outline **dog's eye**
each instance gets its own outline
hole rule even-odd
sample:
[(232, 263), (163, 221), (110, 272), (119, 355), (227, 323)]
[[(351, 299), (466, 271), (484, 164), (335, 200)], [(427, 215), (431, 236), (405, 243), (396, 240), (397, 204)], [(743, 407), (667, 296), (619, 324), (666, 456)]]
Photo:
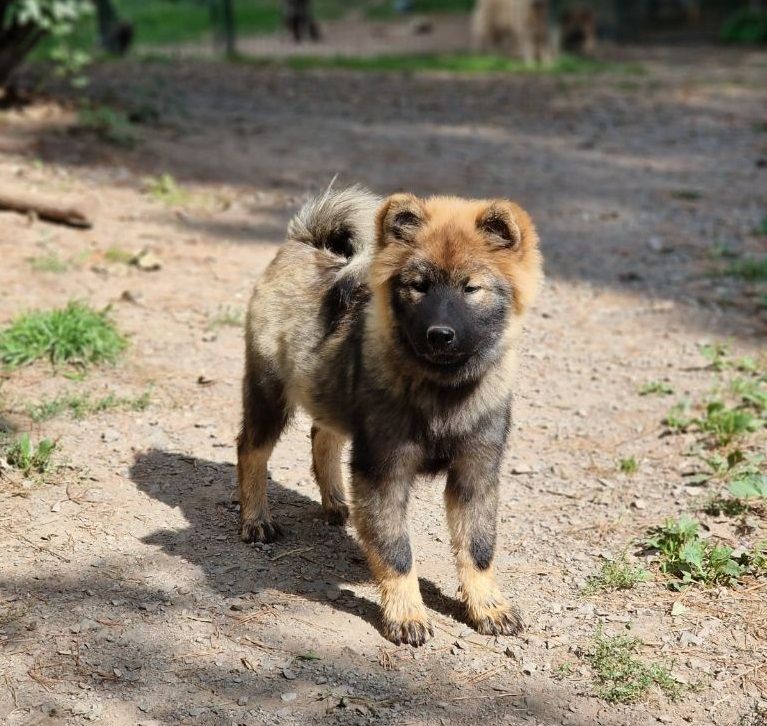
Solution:
[(414, 291), (420, 293), (426, 293), (428, 290), (428, 283), (424, 280), (412, 280), (408, 285), (409, 288)]
[(465, 294), (472, 294), (478, 292), (481, 288), (481, 286), (474, 284), (469, 283), (465, 285), (464, 290)]

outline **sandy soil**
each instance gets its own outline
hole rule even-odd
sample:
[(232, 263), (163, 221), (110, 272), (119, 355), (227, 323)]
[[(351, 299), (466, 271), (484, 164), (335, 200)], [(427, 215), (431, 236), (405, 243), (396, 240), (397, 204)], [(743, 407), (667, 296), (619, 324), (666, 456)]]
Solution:
[[(59, 306), (71, 297), (107, 305), (132, 342), (124, 361), (74, 381), (40, 363), (2, 380), (2, 417), (9, 426), (58, 439), (59, 470), (46, 483), (0, 481), (0, 722), (16, 724), (281, 724), (332, 723), (463, 724), (740, 724), (765, 706), (767, 621), (764, 586), (672, 593), (657, 579), (622, 593), (585, 597), (584, 579), (665, 517), (694, 512), (705, 491), (685, 484), (694, 435), (662, 436), (662, 419), (674, 400), (703, 397), (716, 380), (696, 350), (702, 340), (729, 340), (738, 355), (763, 349), (767, 321), (738, 281), (711, 275), (713, 245), (726, 242), (742, 253), (764, 250), (765, 240), (751, 233), (767, 209), (766, 55), (687, 49), (635, 51), (647, 74), (573, 78), (412, 76), (304, 73), (203, 64), (107, 65), (97, 69), (89, 94), (151, 117), (133, 150), (111, 145), (79, 129), (65, 102), (41, 102), (0, 115), (0, 180), (20, 188), (93, 198), (100, 204), (95, 227), (72, 231), (9, 213), (0, 214), (0, 324), (28, 308)], [(498, 568), (500, 582), (524, 612), (528, 628), (522, 637), (491, 639), (472, 633), (459, 618), (439, 481), (423, 483), (411, 504), (414, 552), (437, 636), (423, 649), (395, 648), (377, 631), (377, 596), (352, 531), (326, 526), (310, 471), (307, 421), (301, 418), (281, 442), (270, 465), (273, 511), (289, 535), (277, 545), (253, 548), (238, 541), (233, 462), (243, 345), (238, 327), (214, 324), (222, 309), (242, 310), (251, 285), (279, 245), (286, 222), (304, 197), (335, 176), (386, 193), (396, 190), (513, 196), (529, 208), (540, 226), (549, 281), (528, 325), (511, 442), (504, 466)], [(598, 629), (641, 637), (643, 658), (670, 663), (677, 679), (695, 686), (674, 703), (655, 690), (640, 705), (612, 706), (592, 697), (590, 671), (579, 656)], [(25, 413), (26, 405), (65, 391), (138, 395), (151, 386), (151, 406), (144, 412), (107, 411), (76, 422), (65, 415), (36, 426)], [(146, 176), (170, 173), (189, 195), (176, 207), (144, 193)], [(731, 521), (698, 514), (718, 537), (738, 545), (755, 541), (767, 531), (762, 519), (745, 535)], [(104, 257), (109, 247), (156, 252), (163, 268), (151, 273)], [(72, 263), (63, 274), (33, 270), (27, 259), (53, 252)], [(637, 386), (661, 378), (672, 383), (675, 397), (638, 397)], [(633, 477), (618, 472), (617, 459), (634, 455), (641, 466)], [(681, 598), (687, 611), (672, 617), (671, 604)]]

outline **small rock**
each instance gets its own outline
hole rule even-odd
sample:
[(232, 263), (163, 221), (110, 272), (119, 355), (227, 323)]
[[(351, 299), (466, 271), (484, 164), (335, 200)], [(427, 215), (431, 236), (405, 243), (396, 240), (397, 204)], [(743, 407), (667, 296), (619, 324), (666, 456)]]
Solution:
[(244, 697), (240, 697), (237, 701), (238, 706), (246, 706), (248, 703), (248, 699)]
[(680, 636), (679, 642), (682, 647), (697, 646), (702, 645), (703, 641), (702, 639), (690, 631), (683, 631)]
[(282, 694), (281, 695), (281, 700), (285, 702), (290, 702), (294, 701), (297, 697), (298, 694), (295, 692), (287, 692)]
[(152, 252), (148, 250), (143, 250), (131, 260), (131, 264), (145, 271), (157, 271), (162, 268), (162, 264), (160, 258)]
[(521, 667), (522, 673), (526, 675), (531, 675), (535, 672), (537, 668), (535, 664), (528, 662), (524, 662)]
[(642, 499), (635, 499), (631, 504), (632, 507), (638, 510), (642, 510), (646, 509), (647, 505), (647, 503)]
[(284, 677), (288, 680), (294, 680), (297, 678), (297, 674), (289, 668), (284, 668), (282, 672)]
[(148, 712), (150, 708), (148, 703), (144, 702), (138, 702), (137, 707), (140, 711), (144, 712)]
[(197, 717), (201, 715), (208, 710), (204, 707), (193, 707), (188, 710), (189, 715), (192, 717)]
[(687, 607), (683, 603), (679, 601), (675, 601), (672, 605), (670, 613), (673, 616), (678, 616), (682, 615), (687, 612)]
[(117, 441), (121, 439), (121, 434), (117, 429), (111, 428), (102, 432), (101, 436), (101, 440), (106, 443), (112, 443)]
[(330, 601), (335, 601), (339, 599), (342, 593), (335, 587), (330, 587), (325, 590), (325, 594), (326, 598)]

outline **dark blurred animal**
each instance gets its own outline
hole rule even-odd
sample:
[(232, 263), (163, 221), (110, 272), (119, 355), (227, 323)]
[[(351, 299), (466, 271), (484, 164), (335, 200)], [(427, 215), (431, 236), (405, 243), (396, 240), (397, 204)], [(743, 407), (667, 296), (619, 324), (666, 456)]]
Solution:
[(103, 48), (108, 54), (119, 56), (125, 55), (131, 46), (134, 36), (134, 29), (131, 23), (120, 19), (111, 0), (94, 0), (97, 12), (97, 18), (100, 41)]
[(549, 25), (549, 0), (477, 0), (472, 18), (472, 38), (474, 49), (480, 52), (498, 51), (520, 58), (527, 63), (542, 63), (552, 61), (556, 55), (557, 45), (556, 38)]
[(560, 30), (561, 46), (564, 51), (581, 55), (593, 55), (596, 47), (597, 27), (597, 17), (593, 9), (585, 4), (580, 3), (567, 7), (560, 16)]
[(283, 17), (285, 25), (291, 33), (295, 42), (300, 43), (306, 36), (313, 41), (318, 41), (322, 37), (319, 28), (313, 14), (311, 0), (283, 0)]

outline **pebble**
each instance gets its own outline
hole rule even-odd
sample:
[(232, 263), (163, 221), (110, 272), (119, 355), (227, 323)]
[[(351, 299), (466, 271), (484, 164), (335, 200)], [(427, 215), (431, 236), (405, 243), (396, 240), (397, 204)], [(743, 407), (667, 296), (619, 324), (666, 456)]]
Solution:
[(281, 699), (285, 702), (290, 702), (294, 701), (297, 697), (298, 694), (295, 692), (287, 692), (282, 694), (281, 695)]
[(248, 703), (248, 699), (244, 697), (240, 697), (237, 701), (238, 706), (246, 706)]
[(282, 672), (284, 677), (288, 680), (294, 680), (297, 678), (297, 674), (289, 668), (284, 668)]

